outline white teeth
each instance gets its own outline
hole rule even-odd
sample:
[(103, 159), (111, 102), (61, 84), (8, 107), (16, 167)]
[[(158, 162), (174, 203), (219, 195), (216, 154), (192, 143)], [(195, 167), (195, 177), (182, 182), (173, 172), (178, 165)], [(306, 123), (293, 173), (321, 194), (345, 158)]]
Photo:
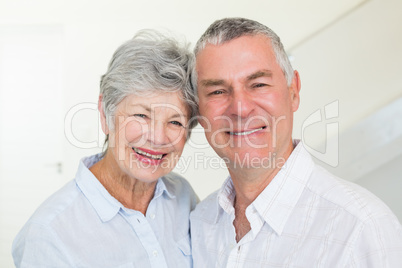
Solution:
[(150, 158), (158, 160), (162, 159), (163, 155), (164, 154), (157, 155), (153, 155), (143, 151), (139, 149), (133, 147), (133, 150), (137, 153), (141, 155), (146, 156)]
[(263, 127), (249, 131), (243, 132), (230, 132), (231, 135), (241, 136), (245, 135), (249, 135), (250, 134), (258, 131), (263, 129)]

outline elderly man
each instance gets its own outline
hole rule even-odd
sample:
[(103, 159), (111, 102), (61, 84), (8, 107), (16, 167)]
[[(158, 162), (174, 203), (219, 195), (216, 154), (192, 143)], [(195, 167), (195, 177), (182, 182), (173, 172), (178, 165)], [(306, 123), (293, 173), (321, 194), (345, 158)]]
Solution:
[(396, 217), (378, 198), (359, 186), (335, 177), (319, 166), (315, 164), (301, 142), (292, 139), (293, 114), (298, 108), (300, 100), (300, 80), (298, 72), (293, 70), (278, 36), (267, 27), (257, 22), (240, 18), (218, 20), (210, 26), (197, 43), (195, 49), (196, 60), (193, 75), (193, 85), (198, 96), (200, 117), (199, 122), (204, 127), (206, 138), (219, 156), (225, 160), (230, 175), (221, 188), (201, 202), (191, 216), (192, 249), (195, 267), (394, 267), (402, 267), (402, 228)]

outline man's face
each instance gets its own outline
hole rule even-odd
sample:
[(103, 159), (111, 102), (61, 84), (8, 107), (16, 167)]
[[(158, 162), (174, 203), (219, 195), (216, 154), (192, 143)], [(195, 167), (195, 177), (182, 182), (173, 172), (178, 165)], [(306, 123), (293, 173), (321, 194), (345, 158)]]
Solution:
[(293, 121), (293, 112), (297, 110), (299, 103), (299, 94), (300, 84), (297, 71), (295, 74), (291, 86), (288, 87), (284, 74), (277, 62), (269, 39), (261, 35), (254, 36), (243, 36), (218, 46), (209, 44), (197, 55), (197, 61), (199, 109), (201, 117), (200, 124), (204, 127), (207, 140), (220, 157), (224, 158), (229, 164), (229, 168), (243, 167), (252, 168), (265, 167), (272, 168), (274, 159), (278, 161), (286, 159), (290, 154), (293, 148), (291, 136)]

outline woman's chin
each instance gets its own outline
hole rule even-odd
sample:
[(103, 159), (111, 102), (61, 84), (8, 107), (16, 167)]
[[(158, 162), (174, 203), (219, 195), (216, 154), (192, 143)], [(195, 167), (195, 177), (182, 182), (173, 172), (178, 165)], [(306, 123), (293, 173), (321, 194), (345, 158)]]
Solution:
[(138, 167), (135, 163), (136, 167), (131, 166), (128, 170), (129, 174), (130, 172), (130, 177), (131, 177), (140, 181), (151, 183), (156, 181), (161, 177), (171, 172), (172, 168), (163, 168), (160, 164), (158, 165), (154, 165), (154, 163), (150, 163), (139, 161), (138, 162)]

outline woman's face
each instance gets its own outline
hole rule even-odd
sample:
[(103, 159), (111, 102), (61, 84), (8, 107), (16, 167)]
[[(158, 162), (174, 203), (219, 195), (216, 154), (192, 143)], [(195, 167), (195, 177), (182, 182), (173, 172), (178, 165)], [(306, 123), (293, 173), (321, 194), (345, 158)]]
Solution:
[(108, 149), (113, 155), (115, 161), (122, 172), (130, 177), (137, 179), (144, 182), (154, 182), (160, 177), (170, 172), (177, 163), (181, 155), (186, 141), (188, 117), (188, 112), (178, 92), (171, 93), (160, 93), (147, 96), (141, 96), (131, 95), (126, 97), (117, 107), (115, 117), (114, 129), (109, 131), (109, 145)]

